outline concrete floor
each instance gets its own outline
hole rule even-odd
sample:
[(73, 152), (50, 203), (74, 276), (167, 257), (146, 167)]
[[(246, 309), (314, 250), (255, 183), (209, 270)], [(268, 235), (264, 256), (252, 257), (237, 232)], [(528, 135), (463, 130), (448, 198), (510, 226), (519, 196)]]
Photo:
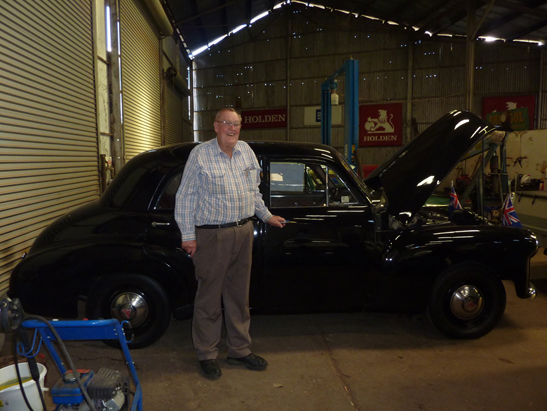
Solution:
[[(319, 410), (362, 411), (405, 410), (547, 410), (547, 257), (541, 255), (533, 267), (539, 294), (535, 301), (518, 300), (511, 283), (506, 284), (508, 298), (506, 312), (499, 326), (492, 332), (479, 340), (465, 341), (447, 339), (432, 328), (424, 316), (367, 313), (272, 316), (254, 316), (252, 320), (253, 351), (269, 360), (268, 370), (256, 372), (224, 363), (225, 346), (220, 356), (223, 377), (215, 382), (200, 376), (191, 343), (190, 321), (181, 322), (173, 320), (167, 334), (152, 347), (131, 351), (142, 386), (145, 410), (277, 411), (284, 410), (314, 411)], [(94, 369), (105, 367), (126, 371), (121, 352), (98, 342), (68, 342), (68, 348), (76, 366)], [(49, 360), (47, 384), (51, 388), (58, 376), (53, 362)], [(7, 343), (1, 351), (6, 356)], [(49, 410), (54, 407), (48, 397)]]

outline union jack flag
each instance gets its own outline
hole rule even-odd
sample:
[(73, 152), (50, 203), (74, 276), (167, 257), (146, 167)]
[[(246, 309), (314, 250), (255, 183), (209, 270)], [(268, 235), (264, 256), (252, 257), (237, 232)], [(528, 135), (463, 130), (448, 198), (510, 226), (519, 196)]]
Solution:
[(505, 200), (502, 212), (502, 226), (522, 227), (521, 223), (517, 216), (516, 212), (511, 199), (511, 194), (509, 194)]
[(458, 209), (462, 209), (462, 207), (458, 199), (458, 197), (455, 191), (454, 186), (452, 186), (452, 189), (450, 195), (450, 200), (449, 204), (448, 211), (450, 215), (456, 210)]

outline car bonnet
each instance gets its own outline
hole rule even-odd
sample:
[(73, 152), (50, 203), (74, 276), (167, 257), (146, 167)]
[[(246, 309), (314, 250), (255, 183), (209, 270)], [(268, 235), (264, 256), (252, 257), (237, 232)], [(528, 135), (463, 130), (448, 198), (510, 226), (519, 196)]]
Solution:
[(485, 137), (495, 130), (492, 125), (474, 114), (463, 111), (452, 111), (433, 124), (417, 137), (403, 147), (388, 160), (375, 170), (364, 180), (367, 185), (375, 190), (382, 189), (387, 201), (387, 210), (389, 214), (397, 216), (399, 220), (404, 222), (410, 220), (414, 215), (425, 203), (436, 188), (458, 163), (465, 154)]

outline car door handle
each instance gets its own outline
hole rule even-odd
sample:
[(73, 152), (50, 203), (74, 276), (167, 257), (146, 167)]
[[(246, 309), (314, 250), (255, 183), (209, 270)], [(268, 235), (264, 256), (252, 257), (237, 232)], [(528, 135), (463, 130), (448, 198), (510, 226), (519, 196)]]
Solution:
[(155, 221), (151, 223), (152, 227), (163, 226), (170, 226), (170, 223), (168, 222), (155, 222)]

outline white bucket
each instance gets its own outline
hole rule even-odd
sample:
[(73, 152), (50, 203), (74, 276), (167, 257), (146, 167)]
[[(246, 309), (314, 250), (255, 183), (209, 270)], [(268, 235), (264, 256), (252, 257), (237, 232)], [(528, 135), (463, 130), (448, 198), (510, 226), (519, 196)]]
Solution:
[[(4, 385), (9, 384), (6, 388), (0, 389), (0, 411), (18, 411), (29, 410), (24, 400), (17, 378), (17, 372), (14, 364), (0, 369), (0, 387)], [(31, 380), (22, 384), (27, 398), (33, 410), (38, 411), (43, 411), (41, 399), (35, 381)], [(29, 367), (27, 362), (19, 363), (19, 370), (22, 380), (30, 378), (30, 374)], [(44, 379), (48, 369), (42, 364), (38, 363), (38, 367), (40, 374), (40, 387), (44, 390)]]

